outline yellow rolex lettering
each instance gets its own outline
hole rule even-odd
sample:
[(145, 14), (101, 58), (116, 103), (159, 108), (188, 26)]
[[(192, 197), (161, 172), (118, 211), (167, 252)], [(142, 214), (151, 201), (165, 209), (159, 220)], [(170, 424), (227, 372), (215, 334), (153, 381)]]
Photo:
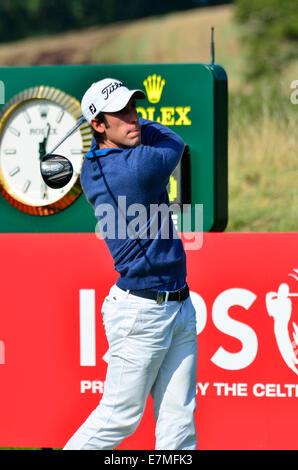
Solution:
[(161, 114), (161, 124), (166, 125), (174, 125), (175, 123), (175, 117), (174, 119), (175, 112), (175, 108), (173, 107), (162, 107), (160, 108)]
[(153, 121), (154, 121), (154, 117), (155, 107), (148, 107), (147, 110), (147, 119)]
[(147, 119), (147, 113), (146, 109), (145, 109), (142, 107), (137, 107), (136, 110), (138, 114), (140, 114), (143, 119)]
[(190, 125), (192, 124), (191, 120), (187, 117), (187, 114), (190, 112), (191, 108), (192, 107), (188, 106), (186, 107), (176, 107), (175, 109), (179, 116), (178, 120), (175, 121), (175, 125)]
[(190, 125), (193, 123), (187, 115), (191, 111), (191, 107), (189, 106), (184, 107), (180, 106), (177, 107), (169, 106), (167, 107), (161, 107), (159, 111), (160, 111), (160, 115), (155, 118), (155, 114), (156, 108), (154, 107), (146, 107), (148, 108), (140, 107), (136, 108), (137, 112), (143, 119), (147, 119), (153, 121), (155, 121), (167, 126), (176, 125)]
[(168, 194), (169, 198), (169, 201), (172, 202), (177, 198), (178, 192), (178, 183), (176, 179), (171, 175), (169, 180), (170, 186), (170, 190)]

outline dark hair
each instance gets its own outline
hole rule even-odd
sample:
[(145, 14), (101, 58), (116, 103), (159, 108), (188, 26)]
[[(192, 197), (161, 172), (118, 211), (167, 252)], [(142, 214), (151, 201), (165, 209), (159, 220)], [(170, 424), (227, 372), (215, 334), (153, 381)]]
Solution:
[[(92, 126), (92, 130), (93, 136), (96, 141), (96, 142), (98, 145), (104, 141), (104, 134), (97, 132)], [(103, 123), (104, 123), (106, 127), (109, 127), (104, 113), (100, 112), (94, 119), (96, 120), (98, 124)]]

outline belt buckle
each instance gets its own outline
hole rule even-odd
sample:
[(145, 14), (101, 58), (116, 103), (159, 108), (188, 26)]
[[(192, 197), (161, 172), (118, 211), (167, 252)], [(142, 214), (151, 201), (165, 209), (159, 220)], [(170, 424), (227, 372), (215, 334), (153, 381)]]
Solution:
[(163, 291), (159, 291), (157, 292), (157, 296), (156, 300), (157, 304), (162, 304), (164, 300), (164, 293)]

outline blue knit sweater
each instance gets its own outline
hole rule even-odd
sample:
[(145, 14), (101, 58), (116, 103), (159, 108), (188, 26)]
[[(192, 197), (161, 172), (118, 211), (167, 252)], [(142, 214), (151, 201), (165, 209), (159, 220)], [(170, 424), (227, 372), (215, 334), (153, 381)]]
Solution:
[(90, 150), (86, 153), (81, 174), (81, 182), (85, 195), (94, 208), (103, 235), (114, 261), (115, 270), (120, 274), (116, 284), (123, 289), (148, 289), (175, 290), (185, 285), (186, 271), (186, 257), (182, 243), (176, 232), (168, 207), (169, 201), (166, 188), (170, 176), (180, 159), (184, 148), (184, 141), (171, 130), (156, 122), (140, 119), (141, 131), (141, 144), (134, 148), (119, 148), (99, 149), (94, 140)]

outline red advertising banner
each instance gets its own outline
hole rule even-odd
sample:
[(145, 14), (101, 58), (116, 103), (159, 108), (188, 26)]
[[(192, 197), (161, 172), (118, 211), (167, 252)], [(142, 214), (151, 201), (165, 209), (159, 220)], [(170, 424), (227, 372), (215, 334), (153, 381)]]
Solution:
[[(197, 314), (198, 350), (198, 373), (196, 422), (198, 434), (198, 449), (297, 449), (296, 426), (298, 419), (298, 234), (253, 234), (209, 233), (203, 235), (202, 245), (188, 243), (188, 281)], [(111, 286), (116, 280), (112, 259), (104, 242), (92, 234), (0, 234), (1, 265), (0, 368), (1, 387), (0, 396), (0, 447), (62, 447), (81, 423), (97, 405), (101, 398), (104, 387), (108, 346), (101, 318), (100, 307)], [(154, 421), (150, 397), (145, 413), (138, 430), (121, 444), (120, 449), (154, 449)]]

